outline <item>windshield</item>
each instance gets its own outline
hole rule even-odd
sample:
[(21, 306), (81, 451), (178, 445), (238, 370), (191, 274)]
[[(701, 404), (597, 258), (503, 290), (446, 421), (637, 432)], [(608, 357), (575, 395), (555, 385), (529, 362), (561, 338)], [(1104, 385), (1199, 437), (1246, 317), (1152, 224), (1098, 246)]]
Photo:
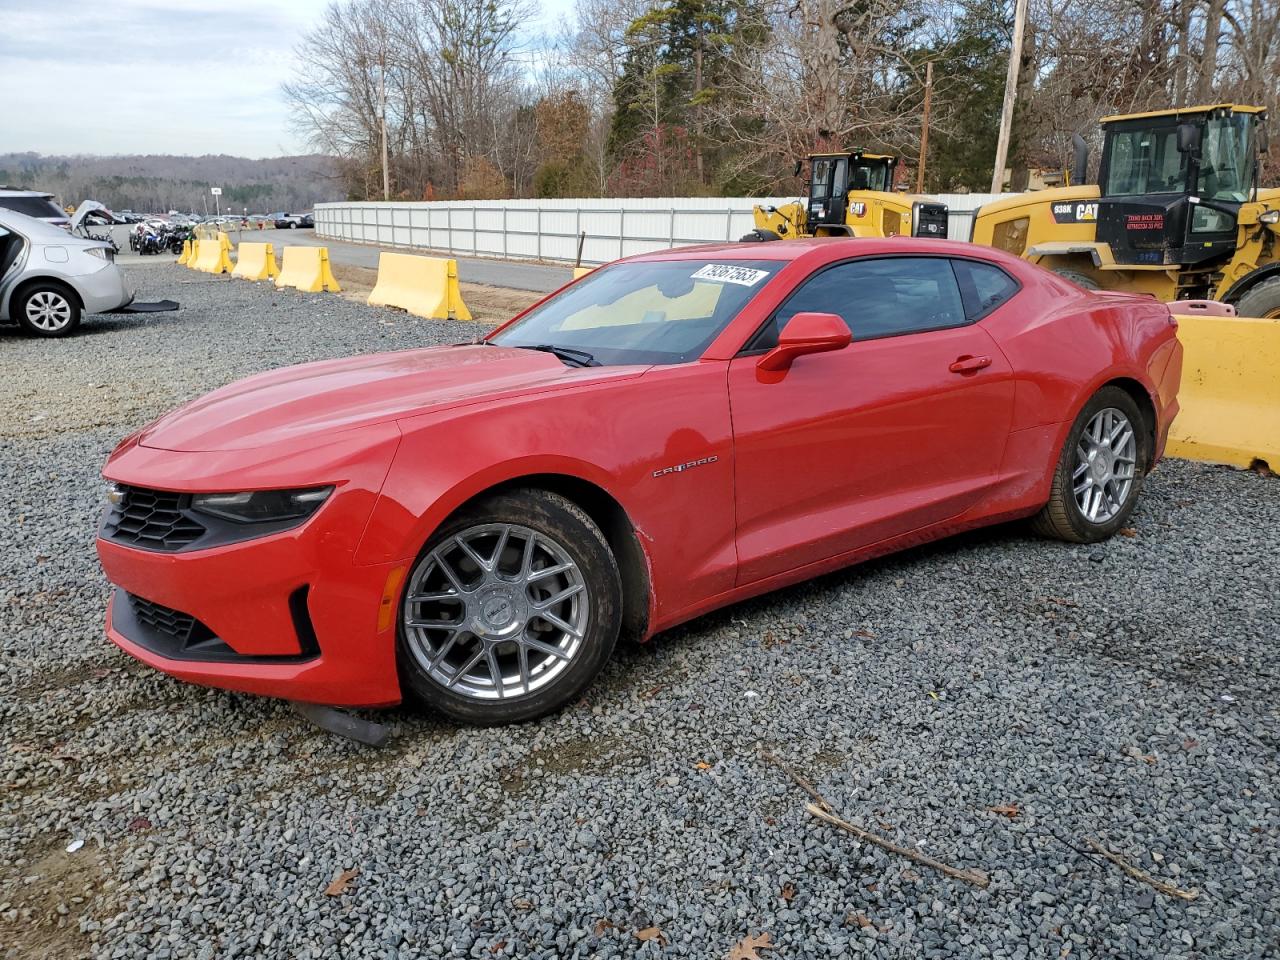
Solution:
[(559, 348), (583, 352), (600, 364), (677, 364), (697, 359), (724, 328), (782, 266), (783, 262), (734, 260), (720, 263), (711, 259), (620, 263), (602, 268), (582, 279), (489, 339), (501, 346)]
[(1250, 145), (1253, 117), (1244, 113), (1209, 120), (1205, 129), (1198, 188), (1201, 195), (1207, 198), (1241, 203), (1248, 199), (1252, 178), (1252, 152)]

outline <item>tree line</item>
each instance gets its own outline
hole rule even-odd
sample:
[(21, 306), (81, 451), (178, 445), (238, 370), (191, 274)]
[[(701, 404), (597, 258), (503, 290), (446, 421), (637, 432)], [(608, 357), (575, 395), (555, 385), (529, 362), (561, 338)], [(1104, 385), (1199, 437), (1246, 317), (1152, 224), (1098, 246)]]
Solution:
[[(0, 154), (0, 184), (54, 193), (59, 203), (74, 206), (86, 199), (94, 199), (113, 209), (153, 213), (175, 210), (200, 214), (213, 211), (262, 213), (309, 211), (318, 201), (341, 199), (347, 188), (332, 158), (324, 156), (295, 156), (253, 159), (223, 155), (187, 156), (164, 155), (80, 156), (46, 156), (34, 153)], [(212, 186), (222, 187), (220, 202), (209, 195)]]
[[(407, 199), (604, 196), (766, 195), (795, 192), (794, 160), (814, 150), (853, 147), (897, 155), (909, 171), (919, 160), (926, 65), (933, 62), (932, 108), (925, 185), (933, 193), (989, 189), (1013, 29), (1013, 0), (581, 0), (555, 36), (531, 39), (522, 26), (531, 20), (530, 0), (337, 0), (298, 47), (296, 77), (283, 88), (297, 129), (318, 151), (335, 156), (350, 199), (381, 199), (385, 182), (392, 197)], [(1066, 168), (1074, 132), (1098, 146), (1101, 116), (1209, 102), (1234, 102), (1280, 108), (1280, 5), (1273, 0), (1031, 0), (1021, 56), (1009, 162), (1011, 189), (1025, 189), (1033, 171)], [(1272, 183), (1280, 172), (1279, 135), (1263, 174)]]

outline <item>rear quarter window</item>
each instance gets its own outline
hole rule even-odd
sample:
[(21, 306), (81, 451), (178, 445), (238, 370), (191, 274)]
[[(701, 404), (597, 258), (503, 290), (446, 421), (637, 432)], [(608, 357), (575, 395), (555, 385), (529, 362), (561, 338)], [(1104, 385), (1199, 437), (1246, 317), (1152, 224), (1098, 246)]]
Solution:
[(1000, 268), (988, 263), (958, 259), (953, 261), (956, 276), (964, 302), (965, 310), (970, 321), (981, 319), (1011, 299), (1021, 288), (1017, 282)]

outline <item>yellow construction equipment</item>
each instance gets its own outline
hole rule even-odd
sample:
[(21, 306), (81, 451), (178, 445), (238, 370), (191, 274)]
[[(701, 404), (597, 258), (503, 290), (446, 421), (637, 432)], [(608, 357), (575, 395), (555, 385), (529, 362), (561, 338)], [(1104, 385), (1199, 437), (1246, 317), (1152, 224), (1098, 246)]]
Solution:
[[(943, 238), (947, 237), (948, 209), (945, 204), (923, 197), (894, 192), (897, 157), (853, 150), (837, 153), (819, 153), (808, 156), (807, 197), (779, 207), (756, 205), (753, 211), (755, 229), (741, 240), (754, 241), (820, 236), (886, 237), (899, 235)], [(798, 177), (802, 172), (804, 161), (798, 161), (794, 172)]]
[(382, 252), (379, 257), (377, 281), (367, 300), (370, 305), (398, 307), (416, 316), (431, 319), (471, 320), (472, 316), (462, 299), (457, 277), (456, 260)]
[(272, 243), (242, 242), (237, 247), (237, 262), (231, 276), (253, 280), (266, 280), (276, 278), (280, 272), (275, 257)]
[(332, 272), (326, 247), (308, 246), (284, 246), (279, 274), (274, 284), (278, 288), (292, 287), (304, 292), (319, 292), (323, 291), (338, 292), (341, 288)]
[(1212, 299), (1232, 304), (1242, 316), (1280, 318), (1280, 189), (1259, 190), (1259, 156), (1266, 151), (1265, 111), (1262, 107), (1217, 104), (1103, 118), (1104, 143), (1097, 185), (1083, 184), (1088, 153), (1079, 137), (1072, 186), (1009, 197), (984, 205), (975, 213), (972, 241), (1006, 250), (1059, 272), (1086, 287), (1150, 293), (1163, 301)]
[(1179, 398), (1180, 410), (1171, 427), (1166, 449), (1170, 456), (1249, 467), (1261, 464), (1280, 470), (1280, 363), (1280, 319), (1178, 314), (1178, 335), (1184, 351)]

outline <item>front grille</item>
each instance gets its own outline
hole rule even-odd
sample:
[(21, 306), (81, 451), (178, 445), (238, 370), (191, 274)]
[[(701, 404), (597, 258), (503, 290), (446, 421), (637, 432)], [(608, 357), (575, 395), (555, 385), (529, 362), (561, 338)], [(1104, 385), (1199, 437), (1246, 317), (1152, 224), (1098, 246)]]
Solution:
[(189, 516), (182, 508), (189, 495), (130, 486), (119, 485), (121, 496), (120, 502), (112, 505), (104, 522), (103, 529), (104, 537), (120, 542), (153, 550), (176, 551), (191, 544), (205, 534), (207, 528)]
[(129, 601), (138, 622), (151, 630), (164, 635), (182, 648), (207, 640), (213, 636), (212, 631), (192, 616), (131, 594)]

